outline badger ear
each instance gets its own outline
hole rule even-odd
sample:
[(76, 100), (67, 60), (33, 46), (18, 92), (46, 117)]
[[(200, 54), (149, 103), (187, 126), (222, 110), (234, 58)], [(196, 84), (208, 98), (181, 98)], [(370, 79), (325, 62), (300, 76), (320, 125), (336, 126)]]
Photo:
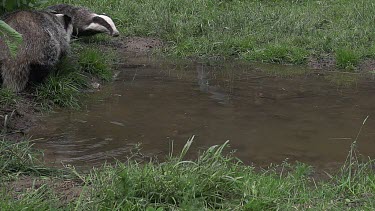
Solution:
[(65, 31), (66, 30), (68, 29), (66, 28), (70, 27), (68, 26), (72, 24), (72, 18), (70, 16), (63, 14), (55, 14), (55, 16), (59, 19), (61, 23), (63, 23)]

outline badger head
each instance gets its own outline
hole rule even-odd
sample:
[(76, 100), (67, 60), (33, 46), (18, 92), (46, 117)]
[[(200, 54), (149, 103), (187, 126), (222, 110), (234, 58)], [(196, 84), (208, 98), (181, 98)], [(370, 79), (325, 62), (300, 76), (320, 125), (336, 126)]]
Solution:
[(90, 31), (96, 33), (106, 33), (114, 37), (115, 37), (119, 36), (119, 32), (116, 27), (112, 19), (104, 14), (103, 15), (93, 14), (92, 17), (91, 21), (88, 26), (83, 30), (86, 31)]
[(66, 38), (68, 42), (70, 42), (70, 38), (73, 32), (73, 25), (72, 18), (69, 16), (64, 14), (54, 13), (54, 14), (62, 24), (66, 32)]

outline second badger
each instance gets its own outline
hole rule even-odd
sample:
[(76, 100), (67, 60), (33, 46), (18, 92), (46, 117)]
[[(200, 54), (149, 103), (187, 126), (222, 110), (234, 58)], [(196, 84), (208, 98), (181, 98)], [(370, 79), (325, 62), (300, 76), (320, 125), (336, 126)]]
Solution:
[(27, 10), (23, 11), (18, 11), (4, 15), (1, 19), (17, 31), (23, 36), (23, 41), (21, 45), (18, 49), (15, 57), (12, 57), (5, 41), (0, 38), (0, 54), (1, 74), (3, 83), (3, 87), (8, 88), (15, 92), (21, 91), (25, 88), (30, 77), (34, 75), (44, 75), (48, 73), (54, 65), (56, 65), (60, 58), (68, 52), (69, 48), (70, 37), (72, 32), (72, 21), (69, 16), (61, 14), (54, 14), (49, 12), (39, 11), (32, 11)]
[(119, 32), (116, 27), (112, 19), (106, 15), (102, 14), (102, 15), (97, 14), (84, 7), (79, 7), (66, 4), (61, 4), (52, 6), (46, 8), (59, 13), (65, 14), (72, 17), (73, 25), (73, 36), (79, 37), (80, 36), (87, 36), (94, 35), (100, 33), (106, 33), (114, 37), (119, 36)]

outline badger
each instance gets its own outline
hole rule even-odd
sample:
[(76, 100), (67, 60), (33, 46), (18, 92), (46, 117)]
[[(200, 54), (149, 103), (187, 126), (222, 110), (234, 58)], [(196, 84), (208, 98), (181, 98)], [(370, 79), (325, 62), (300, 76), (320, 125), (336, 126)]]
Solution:
[(89, 36), (94, 35), (100, 33), (106, 33), (114, 37), (119, 36), (119, 32), (116, 27), (112, 19), (104, 14), (99, 15), (95, 13), (84, 7), (74, 6), (66, 4), (60, 4), (56, 5), (46, 8), (53, 11), (71, 16), (73, 21), (73, 36), (77, 37), (84, 36)]
[(2, 86), (16, 92), (22, 91), (33, 76), (37, 78), (45, 76), (57, 63), (62, 57), (68, 53), (70, 47), (69, 44), (73, 28), (71, 16), (61, 14), (54, 14), (50, 12), (43, 11), (23, 10), (10, 13), (4, 15), (1, 19), (22, 35), (23, 39), (22, 43), (18, 48), (15, 56), (11, 55), (8, 47), (2, 37), (0, 37), (0, 58)]

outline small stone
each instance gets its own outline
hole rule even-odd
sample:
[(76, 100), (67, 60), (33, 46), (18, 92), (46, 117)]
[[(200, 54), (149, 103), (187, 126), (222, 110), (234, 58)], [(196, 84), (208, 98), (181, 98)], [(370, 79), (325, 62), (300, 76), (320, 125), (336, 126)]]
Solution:
[(101, 85), (99, 83), (95, 82), (91, 83), (92, 88), (97, 89), (99, 89)]

